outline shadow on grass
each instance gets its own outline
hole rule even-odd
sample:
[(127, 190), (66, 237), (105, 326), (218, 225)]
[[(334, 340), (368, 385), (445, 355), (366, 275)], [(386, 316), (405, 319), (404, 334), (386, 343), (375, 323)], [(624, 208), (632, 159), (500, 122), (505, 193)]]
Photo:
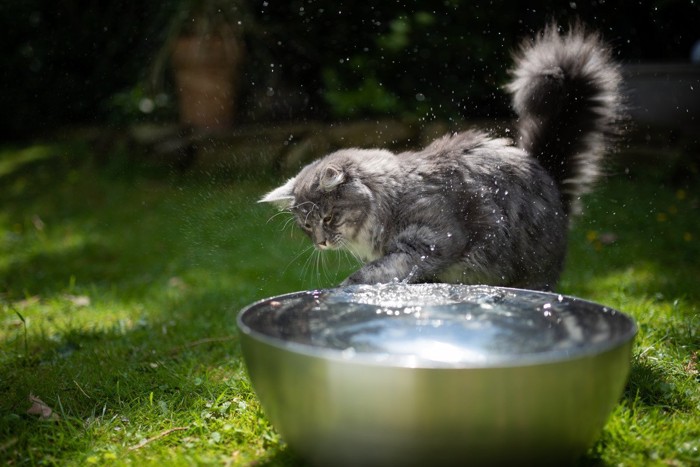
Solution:
[(258, 467), (310, 467), (311, 465), (300, 456), (292, 449), (285, 445), (285, 446), (275, 448), (268, 457), (255, 464)]
[(118, 260), (120, 253), (112, 248), (104, 242), (88, 241), (79, 240), (70, 245), (54, 248), (49, 247), (50, 251), (40, 251), (26, 255), (21, 259), (17, 259), (11, 262), (4, 270), (0, 270), (0, 283), (5, 290), (26, 291), (46, 296), (50, 296), (65, 292), (69, 287), (72, 276), (74, 281), (76, 275), (89, 280), (93, 283), (108, 283), (126, 279), (127, 275), (115, 272), (114, 265)]
[(681, 185), (674, 184), (668, 169), (661, 160), (634, 176), (627, 173), (628, 169), (624, 164), (610, 166), (610, 173), (583, 202), (584, 214), (574, 219), (569, 244), (569, 255), (562, 285), (576, 294), (594, 297), (600, 289), (608, 293), (616, 290), (634, 296), (646, 296), (669, 300), (684, 298), (691, 302), (700, 303), (699, 290), (696, 285), (700, 272), (700, 241), (697, 237), (700, 182), (698, 177), (691, 178)]
[(670, 375), (668, 369), (660, 368), (645, 362), (637, 360), (632, 363), (630, 376), (623, 397), (626, 402), (630, 404), (640, 403), (646, 406), (660, 408), (666, 411), (689, 411), (694, 409), (696, 402), (686, 389), (675, 382), (678, 378)]
[[(0, 464), (36, 463), (35, 454), (42, 459), (85, 459), (94, 448), (91, 440), (106, 430), (116, 433), (140, 432), (139, 437), (121, 436), (118, 443), (135, 446), (141, 436), (148, 436), (170, 426), (185, 426), (209, 421), (196, 415), (206, 410), (225, 394), (227, 400), (237, 399), (250, 401), (255, 398), (245, 376), (233, 319), (237, 305), (228, 310), (221, 306), (211, 307), (212, 299), (221, 305), (227, 301), (224, 297), (204, 297), (197, 294), (174, 305), (166, 315), (145, 316), (142, 322), (128, 319), (106, 327), (97, 314), (94, 324), (75, 326), (69, 323), (47, 333), (31, 333), (26, 344), (19, 328), (2, 343), (4, 355), (0, 360), (0, 439), (13, 440), (11, 448), (0, 450)], [(29, 394), (39, 397), (60, 416), (61, 424), (54, 427), (27, 414)], [(251, 407), (249, 430), (239, 436), (239, 443), (244, 446), (264, 438), (258, 413)], [(221, 427), (215, 424), (205, 429), (212, 433)], [(189, 435), (199, 434), (201, 430), (193, 428)], [(55, 443), (49, 442), (54, 436), (62, 438)]]

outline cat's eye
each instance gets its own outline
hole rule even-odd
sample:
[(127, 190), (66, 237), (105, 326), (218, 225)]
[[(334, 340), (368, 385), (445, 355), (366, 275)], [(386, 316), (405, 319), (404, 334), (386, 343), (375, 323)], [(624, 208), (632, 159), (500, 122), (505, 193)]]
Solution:
[(330, 213), (326, 215), (325, 215), (323, 219), (323, 221), (325, 224), (329, 224), (332, 220), (333, 219), (333, 215), (334, 214)]

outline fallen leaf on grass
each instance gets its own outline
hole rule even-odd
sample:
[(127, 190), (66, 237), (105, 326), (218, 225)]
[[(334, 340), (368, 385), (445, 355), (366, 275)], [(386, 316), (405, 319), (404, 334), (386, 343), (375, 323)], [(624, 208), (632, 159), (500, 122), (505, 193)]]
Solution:
[(18, 442), (18, 437), (14, 437), (0, 443), (0, 453), (1, 453), (7, 450)]
[(37, 231), (43, 231), (45, 227), (45, 223), (43, 221), (38, 215), (34, 214), (31, 219), (32, 223)]
[(236, 450), (231, 453), (231, 454), (226, 460), (224, 464), (226, 467), (230, 467), (232, 465), (238, 465), (239, 463), (240, 451)]
[(175, 277), (171, 277), (168, 281), (168, 286), (182, 291), (183, 291), (189, 288), (185, 281), (181, 278), (177, 276), (173, 276)]
[(617, 240), (617, 238), (618, 238), (616, 234), (611, 232), (604, 232), (599, 235), (599, 241), (604, 245), (610, 245), (614, 244)]
[(81, 295), (81, 296), (70, 295), (66, 295), (65, 298), (77, 307), (85, 307), (90, 305), (91, 303), (90, 297)]
[(612, 245), (616, 243), (618, 238), (617, 234), (610, 232), (604, 232), (600, 233), (592, 230), (587, 232), (586, 239), (594, 246), (596, 250), (599, 250), (606, 246)]
[(14, 306), (20, 309), (24, 309), (36, 304), (40, 302), (40, 297), (35, 295), (34, 295), (21, 300), (14, 303)]
[(39, 398), (30, 393), (29, 400), (32, 406), (25, 412), (29, 415), (34, 415), (38, 416), (41, 420), (59, 420), (60, 416), (56, 413), (44, 402)]

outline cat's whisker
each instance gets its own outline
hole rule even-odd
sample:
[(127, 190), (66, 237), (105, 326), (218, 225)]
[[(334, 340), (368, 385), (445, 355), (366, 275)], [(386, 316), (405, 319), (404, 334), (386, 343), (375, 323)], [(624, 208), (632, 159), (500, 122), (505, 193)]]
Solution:
[(320, 268), (321, 256), (321, 252), (317, 249), (316, 248), (315, 253), (314, 275), (316, 282), (316, 286), (320, 282), (321, 274)]
[(285, 267), (282, 272), (286, 272), (289, 267), (290, 267), (292, 263), (296, 262), (298, 260), (311, 249), (313, 249), (313, 245), (306, 247), (291, 260), (288, 263)]
[(348, 255), (347, 250), (343, 249), (339, 249), (337, 253), (336, 276), (338, 278), (338, 282), (340, 282), (345, 278), (340, 276), (340, 274), (344, 266), (344, 265), (351, 266), (356, 266), (356, 264), (351, 261)]
[(307, 283), (307, 277), (313, 274), (312, 269), (312, 265), (315, 260), (315, 257), (317, 253), (315, 249), (313, 249), (310, 254), (306, 259), (302, 267), (302, 279)]
[(348, 254), (352, 256), (356, 262), (362, 264), (363, 262), (359, 255), (349, 244), (345, 239), (340, 239), (340, 243), (344, 252), (346, 252), (346, 257), (349, 260)]
[(292, 228), (294, 224), (293, 223), (295, 219), (294, 217), (291, 217), (285, 221), (282, 227), (281, 231), (284, 231), (287, 227), (292, 226)]
[(291, 212), (287, 210), (281, 210), (270, 217), (268, 218), (267, 223), (270, 223), (272, 220), (281, 215), (291, 215), (292, 220), (293, 218), (293, 216)]
[(321, 263), (324, 275), (326, 281), (331, 282), (333, 281), (333, 277), (331, 275), (329, 271), (328, 263), (328, 259), (326, 255), (322, 255), (322, 258)]
[(295, 224), (295, 216), (290, 211), (284, 210), (286, 211), (281, 211), (277, 213), (270, 217), (267, 221), (268, 224), (277, 218), (278, 216), (286, 214), (290, 216), (283, 220), (283, 222), (279, 230), (281, 233), (288, 229), (293, 233), (293, 228)]
[(317, 207), (316, 204), (311, 201), (304, 201), (306, 202), (299, 203), (294, 206), (293, 209), (298, 209), (302, 207), (307, 204), (311, 204), (312, 209), (316, 207)]
[(309, 216), (311, 215), (312, 211), (311, 209), (306, 215), (304, 221), (306, 223), (308, 223)]
[(309, 265), (314, 253), (313, 254), (313, 250), (305, 259), (301, 267), (301, 277), (304, 282), (306, 282), (309, 269)]
[(341, 249), (337, 249), (335, 255), (336, 253), (336, 268), (334, 276), (334, 282), (337, 282), (341, 267), (341, 257), (345, 256), (345, 252)]
[(315, 269), (316, 281), (317, 285), (320, 284), (321, 280), (321, 272), (320, 265), (323, 260), (323, 256), (321, 251), (315, 249), (316, 257)]
[(347, 249), (343, 251), (347, 262), (349, 266), (353, 266), (358, 264), (362, 264), (362, 262), (358, 255), (353, 252), (353, 251)]

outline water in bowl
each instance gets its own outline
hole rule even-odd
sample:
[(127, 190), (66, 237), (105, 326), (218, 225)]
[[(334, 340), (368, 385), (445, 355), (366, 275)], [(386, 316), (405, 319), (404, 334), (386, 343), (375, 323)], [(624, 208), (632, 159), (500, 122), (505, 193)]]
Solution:
[(542, 358), (548, 354), (566, 355), (584, 347), (608, 340), (614, 333), (609, 320), (601, 319), (600, 313), (586, 312), (586, 306), (570, 307), (571, 299), (558, 295), (498, 288), (434, 284), (411, 285), (397, 283), (378, 286), (359, 286), (310, 292), (277, 304), (274, 313), (265, 317), (272, 335), (291, 342), (340, 353), (344, 359), (371, 358), (380, 361), (393, 360), (405, 365), (495, 364), (530, 358)]

